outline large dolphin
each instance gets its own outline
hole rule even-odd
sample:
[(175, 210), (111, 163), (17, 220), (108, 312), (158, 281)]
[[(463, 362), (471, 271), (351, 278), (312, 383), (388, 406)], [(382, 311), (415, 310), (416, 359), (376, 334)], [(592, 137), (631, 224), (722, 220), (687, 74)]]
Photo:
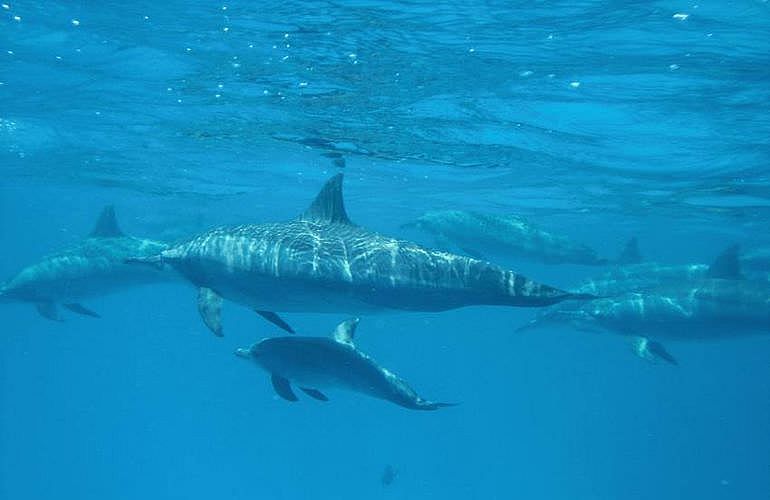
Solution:
[(103, 210), (90, 235), (72, 247), (44, 258), (39, 262), (23, 269), (0, 288), (0, 300), (7, 302), (32, 302), (43, 317), (57, 321), (61, 318), (56, 304), (61, 304), (73, 312), (87, 316), (100, 317), (97, 313), (83, 306), (80, 301), (85, 298), (102, 295), (131, 286), (158, 282), (169, 279), (171, 274), (153, 268), (132, 266), (125, 263), (126, 259), (154, 255), (168, 247), (165, 243), (127, 236), (119, 229), (113, 206), (106, 206)]
[(322, 401), (328, 401), (328, 397), (319, 389), (342, 388), (392, 402), (403, 407), (416, 410), (434, 410), (454, 404), (433, 402), (422, 399), (407, 383), (395, 374), (377, 364), (371, 357), (357, 349), (354, 343), (354, 335), (359, 320), (355, 318), (344, 322), (337, 326), (331, 338), (317, 337), (287, 337), (267, 338), (247, 348), (236, 350), (237, 355), (254, 361), (271, 375), (272, 384), (277, 394), (288, 401), (299, 400), (291, 388), (292, 382), (309, 396)]
[(757, 280), (733, 279), (736, 275), (734, 270), (722, 277), (712, 271), (711, 276), (678, 284), (673, 283), (639, 292), (631, 292), (612, 297), (606, 297), (570, 305), (560, 305), (543, 313), (521, 330), (549, 324), (566, 324), (583, 331), (600, 331), (611, 332), (630, 337), (639, 356), (647, 360), (661, 359), (676, 365), (676, 360), (664, 347), (662, 341), (669, 339), (678, 340), (700, 340), (736, 337), (770, 333), (770, 282)]
[[(607, 265), (611, 260), (599, 257), (594, 249), (586, 245), (573, 241), (565, 236), (554, 234), (532, 224), (522, 217), (511, 215), (497, 215), (461, 210), (441, 210), (426, 212), (414, 222), (401, 226), (406, 228), (413, 227), (432, 234), (438, 246), (446, 250), (455, 249), (473, 257), (486, 259), (490, 256), (522, 259), (552, 264)], [(638, 251), (636, 247), (636, 240), (632, 239), (628, 243), (623, 253), (616, 263), (631, 263), (638, 261)]]
[(539, 283), (485, 261), (424, 248), (413, 243), (383, 236), (353, 224), (345, 211), (342, 194), (342, 173), (328, 181), (309, 208), (299, 217), (288, 222), (256, 224), (217, 228), (163, 251), (153, 258), (137, 260), (147, 263), (171, 265), (199, 287), (199, 310), (207, 326), (217, 335), (221, 335), (220, 309), (223, 297), (253, 308), (268, 319), (288, 329), (273, 311), (337, 312), (357, 315), (382, 310), (438, 311), (474, 305), (495, 305), (539, 307), (582, 296)]

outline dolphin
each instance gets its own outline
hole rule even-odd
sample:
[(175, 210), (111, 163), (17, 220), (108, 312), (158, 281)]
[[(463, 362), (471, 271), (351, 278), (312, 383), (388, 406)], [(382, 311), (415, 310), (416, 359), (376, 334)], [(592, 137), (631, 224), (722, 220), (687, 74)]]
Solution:
[(709, 264), (694, 263), (677, 265), (648, 262), (615, 267), (608, 270), (599, 276), (585, 281), (572, 290), (577, 293), (593, 294), (599, 296), (612, 296), (632, 292), (636, 292), (663, 287), (668, 285), (690, 283), (712, 277), (722, 277), (726, 279), (742, 279), (740, 256), (740, 249), (738, 245), (731, 245), (723, 251)]
[(102, 211), (96, 224), (88, 237), (72, 247), (46, 257), (37, 263), (24, 268), (14, 277), (0, 287), (0, 300), (7, 302), (27, 302), (35, 304), (39, 313), (45, 318), (57, 321), (62, 320), (56, 304), (61, 304), (73, 312), (90, 317), (100, 317), (98, 313), (80, 304), (81, 299), (105, 294), (132, 286), (160, 282), (171, 278), (170, 273), (164, 273), (156, 269), (131, 266), (124, 262), (127, 258), (154, 255), (168, 247), (166, 243), (127, 236), (119, 228), (113, 206), (107, 206)]
[[(710, 275), (688, 282), (672, 283), (638, 292), (627, 292), (614, 297), (605, 297), (570, 305), (561, 305), (545, 312), (519, 330), (524, 330), (547, 324), (566, 324), (583, 331), (613, 332), (631, 338), (636, 352), (641, 358), (649, 360), (662, 360), (677, 365), (676, 359), (667, 351), (662, 342), (669, 339), (687, 341), (729, 338), (770, 333), (770, 281), (736, 279), (735, 268), (731, 265), (721, 268), (728, 271), (725, 275), (717, 275), (717, 269), (712, 269)], [(737, 252), (732, 251), (728, 254), (737, 260)]]
[(220, 311), (223, 298), (246, 305), (288, 331), (288, 325), (273, 311), (334, 312), (360, 315), (385, 310), (420, 311), (442, 311), (472, 305), (498, 305), (532, 307), (546, 306), (568, 299), (587, 297), (539, 283), (485, 261), (424, 248), (413, 243), (382, 236), (352, 223), (345, 211), (342, 194), (342, 173), (329, 180), (307, 210), (297, 218), (288, 222), (256, 224), (217, 228), (167, 249), (152, 257), (132, 261), (156, 265), (169, 264), (199, 288), (198, 303), (200, 315), (215, 335), (222, 335)]
[(354, 343), (354, 336), (359, 320), (355, 318), (339, 324), (334, 331), (331, 338), (315, 337), (278, 337), (264, 339), (248, 348), (236, 350), (236, 355), (253, 360), (270, 374), (274, 390), (283, 399), (294, 402), (298, 400), (291, 386), (292, 382), (309, 396), (320, 401), (329, 401), (320, 388), (337, 387), (388, 401), (409, 409), (420, 410), (434, 410), (455, 404), (434, 402), (423, 399), (403, 380), (395, 374), (377, 364), (371, 357), (357, 349)]
[[(414, 222), (403, 225), (404, 229), (414, 227), (433, 235), (437, 245), (447, 250), (455, 248), (470, 256), (483, 259), (490, 255), (522, 259), (550, 264), (575, 264), (596, 266), (609, 264), (610, 260), (599, 257), (594, 249), (584, 244), (575, 242), (564, 236), (548, 232), (532, 224), (522, 217), (513, 215), (497, 215), (461, 210), (428, 211)], [(637, 262), (639, 258), (636, 239), (632, 238), (627, 244), (621, 256), (616, 262), (624, 264)]]

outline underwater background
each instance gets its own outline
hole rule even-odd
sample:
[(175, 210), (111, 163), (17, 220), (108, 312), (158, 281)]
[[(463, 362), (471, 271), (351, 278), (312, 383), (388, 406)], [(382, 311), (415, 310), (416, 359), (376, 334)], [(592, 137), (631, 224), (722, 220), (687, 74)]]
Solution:
[[(401, 227), (431, 209), (460, 209), (519, 215), (615, 257), (630, 237), (637, 237), (645, 259), (669, 263), (710, 262), (727, 244), (770, 245), (770, 5), (763, 0), (714, 1), (342, 2), (3, 2), (0, 19), (0, 279), (87, 236), (104, 204), (114, 204), (124, 232), (173, 242), (217, 225), (288, 220), (306, 208), (327, 178), (344, 171), (346, 208), (354, 222), (382, 233), (432, 244), (429, 238)], [(538, 312), (534, 309), (475, 307), (439, 313), (393, 313), (361, 317), (358, 345), (432, 399), (462, 403), (439, 412), (416, 412), (347, 392), (331, 392), (328, 405), (307, 399), (291, 405), (275, 396), (265, 373), (234, 358), (234, 349), (281, 332), (244, 307), (225, 303), (226, 337), (216, 339), (199, 320), (193, 287), (179, 282), (130, 289), (87, 301), (102, 319), (65, 314), (61, 324), (44, 319), (28, 304), (3, 304), (0, 343), (0, 499), (299, 498), (770, 499), (770, 336), (668, 344), (681, 366), (644, 363), (619, 336), (591, 334), (563, 327), (517, 333)], [(512, 259), (501, 263), (541, 282), (570, 288), (599, 270), (575, 265), (546, 265)], [(327, 335), (346, 314), (284, 314), (303, 334)]]

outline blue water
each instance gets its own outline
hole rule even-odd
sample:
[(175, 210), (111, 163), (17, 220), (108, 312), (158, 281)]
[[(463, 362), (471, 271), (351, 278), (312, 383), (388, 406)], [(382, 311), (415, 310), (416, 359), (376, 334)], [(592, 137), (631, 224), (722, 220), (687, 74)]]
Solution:
[[(344, 170), (347, 210), (356, 223), (389, 235), (407, 236), (399, 226), (432, 209), (454, 208), (523, 215), (554, 232), (591, 244), (603, 255), (615, 255), (630, 236), (638, 236), (646, 258), (669, 263), (706, 262), (732, 241), (751, 246), (770, 245), (770, 4), (762, 0), (666, 2), (371, 2), (12, 2), (0, 10), (0, 279), (86, 236), (103, 204), (114, 204), (126, 233), (173, 241), (217, 225), (290, 219), (303, 210), (326, 179)], [(396, 313), (363, 318), (358, 344), (430, 399), (463, 403), (439, 412), (412, 412), (385, 402), (345, 392), (330, 392), (331, 403), (288, 403), (275, 397), (266, 374), (234, 358), (233, 350), (278, 331), (242, 306), (225, 303), (226, 337), (214, 338), (199, 320), (192, 286), (165, 283), (88, 300), (102, 320), (67, 314), (61, 324), (44, 320), (28, 304), (3, 305), (0, 345), (0, 499), (301, 499), (422, 498), (459, 499), (770, 499), (770, 337), (764, 336), (708, 342), (672, 342), (681, 366), (650, 365), (636, 358), (621, 339), (558, 328), (518, 335), (513, 331), (536, 314), (530, 309), (476, 307), (442, 313)], [(513, 262), (509, 265), (542, 282), (569, 288), (596, 269)], [(324, 336), (346, 315), (286, 314), (297, 331)], [(388, 464), (399, 472), (390, 485), (380, 478)]]

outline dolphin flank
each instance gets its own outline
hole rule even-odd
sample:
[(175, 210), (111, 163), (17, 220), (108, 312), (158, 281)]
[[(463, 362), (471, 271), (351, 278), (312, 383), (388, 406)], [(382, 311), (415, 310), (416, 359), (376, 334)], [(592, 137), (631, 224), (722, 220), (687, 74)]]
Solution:
[(354, 336), (359, 320), (354, 318), (338, 325), (331, 338), (315, 337), (289, 337), (267, 338), (245, 349), (237, 349), (236, 355), (253, 360), (269, 373), (275, 391), (283, 399), (294, 402), (298, 399), (291, 386), (292, 382), (309, 396), (320, 401), (328, 401), (328, 397), (319, 389), (333, 387), (345, 389), (389, 401), (406, 408), (417, 410), (434, 410), (455, 404), (433, 402), (422, 399), (406, 382), (390, 371), (380, 366), (370, 357), (355, 347)]
[[(424, 248), (413, 243), (383, 236), (351, 223), (345, 211), (342, 194), (342, 173), (329, 180), (308, 209), (299, 217), (288, 222), (256, 224), (217, 228), (161, 252), (159, 261), (170, 265), (200, 288), (198, 303), (203, 320), (215, 334), (221, 335), (220, 309), (222, 297), (246, 305), (285, 329), (286, 324), (272, 311), (336, 312), (358, 314), (385, 310), (440, 311), (472, 305), (497, 305), (531, 307), (547, 306), (567, 299), (590, 297), (544, 285), (485, 261)], [(158, 261), (158, 256), (139, 260)]]

